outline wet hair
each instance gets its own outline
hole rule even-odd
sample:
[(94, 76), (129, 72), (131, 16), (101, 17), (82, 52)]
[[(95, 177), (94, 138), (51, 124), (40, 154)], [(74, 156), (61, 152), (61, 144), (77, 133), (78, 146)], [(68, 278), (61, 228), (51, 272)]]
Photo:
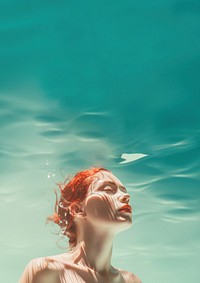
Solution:
[(71, 205), (75, 203), (79, 203), (84, 200), (87, 194), (89, 186), (94, 180), (93, 176), (100, 171), (106, 171), (111, 173), (112, 172), (104, 168), (99, 167), (97, 168), (92, 168), (78, 172), (67, 184), (66, 182), (58, 184), (60, 191), (60, 196), (59, 200), (56, 192), (56, 201), (55, 205), (54, 214), (48, 217), (46, 222), (52, 222), (60, 226), (61, 230), (61, 233), (69, 238), (69, 248), (70, 250), (76, 246), (77, 242), (77, 229), (76, 224), (74, 220), (74, 216), (70, 213), (70, 209)]

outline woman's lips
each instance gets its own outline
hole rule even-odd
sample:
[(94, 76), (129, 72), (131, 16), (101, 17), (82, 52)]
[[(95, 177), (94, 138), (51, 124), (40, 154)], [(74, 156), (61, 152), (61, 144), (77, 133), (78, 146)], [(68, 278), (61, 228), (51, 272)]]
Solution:
[(132, 213), (132, 209), (130, 205), (125, 205), (118, 210), (121, 212)]

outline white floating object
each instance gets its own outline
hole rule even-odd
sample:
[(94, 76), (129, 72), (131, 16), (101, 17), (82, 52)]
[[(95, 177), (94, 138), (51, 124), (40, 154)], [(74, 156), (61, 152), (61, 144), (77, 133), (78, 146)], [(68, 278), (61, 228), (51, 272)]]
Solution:
[(132, 162), (142, 158), (148, 156), (147, 154), (135, 153), (137, 154), (131, 154), (123, 153), (121, 156), (122, 159), (124, 159), (123, 161), (119, 162), (119, 164), (123, 164)]

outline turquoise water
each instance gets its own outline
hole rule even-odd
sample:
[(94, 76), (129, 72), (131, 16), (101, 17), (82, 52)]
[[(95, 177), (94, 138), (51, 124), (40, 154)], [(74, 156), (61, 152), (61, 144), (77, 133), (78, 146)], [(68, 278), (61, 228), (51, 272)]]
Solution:
[[(9, 283), (16, 282), (28, 261), (33, 258), (63, 252), (64, 243), (57, 243), (58, 236), (52, 233), (53, 227), (45, 225), (45, 219), (53, 211), (55, 182), (63, 180), (65, 176), (94, 165), (103, 166), (113, 171), (127, 187), (131, 195), (131, 201), (133, 208), (133, 227), (117, 236), (114, 248), (113, 263), (138, 275), (146, 283), (167, 283), (200, 282), (199, 264), (200, 244), (199, 240), (200, 230), (200, 176), (199, 172), (200, 142), (200, 86), (199, 82), (200, 70), (200, 1), (169, 0), (161, 1), (34, 1), (2, 1), (0, 5), (0, 58), (1, 62), (0, 77), (0, 119), (1, 123), (0, 146), (0, 192), (1, 232), (0, 281)], [(123, 163), (122, 155), (138, 153), (148, 155), (140, 159)]]

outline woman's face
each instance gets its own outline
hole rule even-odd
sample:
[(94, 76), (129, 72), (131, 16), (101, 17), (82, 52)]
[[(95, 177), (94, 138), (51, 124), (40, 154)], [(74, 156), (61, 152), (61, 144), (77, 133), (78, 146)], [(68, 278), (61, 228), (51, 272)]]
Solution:
[(94, 175), (93, 181), (89, 187), (87, 196), (84, 202), (84, 210), (86, 214), (86, 219), (94, 225), (101, 226), (102, 228), (111, 229), (116, 232), (127, 229), (131, 226), (132, 220), (132, 210), (129, 204), (130, 196), (127, 192), (126, 188), (123, 185), (114, 175), (106, 171), (100, 171)]

